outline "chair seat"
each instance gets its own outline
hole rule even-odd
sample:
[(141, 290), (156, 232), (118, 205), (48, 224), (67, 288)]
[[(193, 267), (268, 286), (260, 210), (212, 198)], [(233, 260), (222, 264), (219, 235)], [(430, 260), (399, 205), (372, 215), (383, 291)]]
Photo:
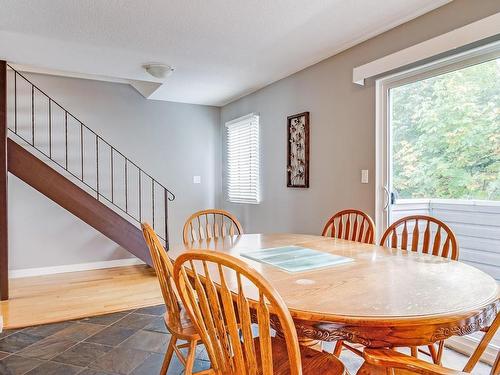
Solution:
[(176, 335), (179, 339), (186, 340), (198, 340), (200, 339), (199, 335), (186, 310), (183, 307), (180, 311), (180, 318), (178, 321), (175, 317), (171, 317), (168, 312), (164, 314), (164, 320), (167, 328), (171, 334)]
[[(303, 375), (342, 375), (347, 374), (344, 366), (340, 360), (331, 353), (321, 352), (301, 345), (300, 349)], [(273, 375), (286, 375), (290, 374), (287, 348), (285, 340), (274, 337), (271, 339), (273, 358)], [(258, 337), (254, 341), (257, 359), (260, 360), (260, 347)], [(258, 373), (261, 373), (260, 368)]]

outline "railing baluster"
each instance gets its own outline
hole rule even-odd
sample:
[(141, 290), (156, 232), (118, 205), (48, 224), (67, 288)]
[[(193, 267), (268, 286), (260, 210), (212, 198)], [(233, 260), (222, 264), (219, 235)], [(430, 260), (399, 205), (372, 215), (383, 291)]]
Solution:
[(154, 179), (151, 179), (152, 189), (152, 225), (153, 231), (155, 228), (155, 203), (154, 196), (155, 198), (154, 185)]
[(84, 179), (84, 160), (83, 141), (83, 125), (84, 124), (80, 123), (80, 137), (81, 157), (81, 176), (82, 182)]
[(99, 189), (99, 143), (99, 139), (97, 135), (95, 135), (96, 143), (96, 188), (97, 198), (99, 201), (99, 194), (100, 196)]
[(49, 97), (49, 105), (48, 109), (49, 115), (49, 124), (48, 122), (49, 128), (49, 158), (52, 159), (52, 121), (51, 104), (51, 100)]
[(32, 109), (31, 107), (32, 127), (32, 146), (34, 146), (35, 142), (35, 132), (34, 127), (35, 123), (34, 114), (34, 87), (32, 84), (31, 97), (31, 101)]
[(141, 174), (141, 170), (142, 169), (138, 168), (139, 174), (139, 179), (138, 177), (139, 183), (139, 218), (139, 222), (143, 223), (142, 222), (142, 201), (141, 197), (142, 197), (141, 193), (142, 187)]
[(128, 167), (127, 169), (128, 160), (129, 159), (125, 158), (125, 212), (128, 213)]
[(16, 135), (18, 130), (17, 121), (17, 73), (18, 72), (14, 71), (14, 116), (15, 126), (14, 128), (15, 130)]
[(111, 147), (111, 202), (114, 203), (114, 171), (113, 154), (113, 147)]
[(67, 117), (68, 113), (69, 112), (65, 111), (65, 164), (67, 171), (68, 169), (68, 121)]
[(169, 192), (165, 187), (164, 189), (164, 203), (165, 211), (164, 215), (165, 217), (164, 221), (165, 229), (165, 247), (168, 251), (169, 247), (168, 226), (168, 200), (169, 202), (168, 196)]

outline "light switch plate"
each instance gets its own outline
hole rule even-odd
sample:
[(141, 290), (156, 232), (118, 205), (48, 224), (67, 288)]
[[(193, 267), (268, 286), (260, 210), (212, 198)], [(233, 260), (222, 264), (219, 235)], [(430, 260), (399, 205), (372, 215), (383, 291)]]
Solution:
[(193, 176), (193, 184), (200, 184), (201, 182), (201, 176)]
[(368, 170), (361, 170), (361, 183), (366, 184), (368, 184)]

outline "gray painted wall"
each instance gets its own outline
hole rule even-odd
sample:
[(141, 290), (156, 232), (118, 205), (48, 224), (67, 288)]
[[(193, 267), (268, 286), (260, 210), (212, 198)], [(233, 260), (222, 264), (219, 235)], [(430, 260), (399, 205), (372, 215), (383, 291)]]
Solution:
[[(352, 84), (352, 68), (462, 26), (500, 11), (500, 3), (496, 0), (456, 0), (449, 4), (365, 42), (227, 105), (221, 109), (222, 130), (225, 122), (251, 112), (259, 113), (261, 123), (261, 172), (262, 202), (258, 205), (232, 204), (222, 199), (223, 207), (235, 213), (241, 220), (247, 232), (285, 232), (320, 233), (327, 218), (334, 212), (344, 208), (354, 207), (374, 215), (375, 205), (374, 175), (375, 161), (375, 90), (373, 81), (362, 87)], [(310, 189), (291, 189), (286, 187), (286, 116), (309, 110), (311, 124)], [(360, 169), (369, 169), (370, 184), (360, 184)]]
[[(268, 232), (277, 231), (319, 233), (327, 217), (335, 211), (350, 205), (374, 214), (375, 92), (372, 81), (365, 88), (351, 84), (352, 68), (380, 57), (500, 11), (500, 3), (496, 0), (456, 0), (450, 4), (277, 82), (222, 108), (151, 101), (145, 100), (129, 86), (102, 82), (36, 75), (30, 76), (32, 80), (97, 132), (177, 194), (177, 199), (170, 207), (170, 231), (173, 242), (178, 242), (184, 219), (195, 210), (216, 206), (233, 211), (241, 220), (247, 232)], [(128, 253), (90, 227), (12, 176), (9, 181), (10, 245), (10, 269), (19, 269), (101, 261), (129, 257)], [(262, 203), (258, 205), (228, 204), (222, 196), (222, 131), (224, 122), (254, 111), (261, 115), (262, 158)], [(303, 111), (311, 111), (311, 180), (309, 189), (287, 189), (285, 170), (285, 116)], [(360, 169), (370, 169), (370, 183), (366, 185), (360, 183)], [(201, 185), (192, 184), (193, 175), (203, 176)]]
[[(128, 85), (39, 75), (29, 75), (31, 80), (78, 117), (88, 126), (102, 136), (176, 194), (177, 198), (170, 206), (170, 232), (173, 243), (179, 241), (184, 220), (195, 210), (215, 206), (214, 200), (220, 190), (220, 108), (146, 100)], [(131, 257), (129, 253), (15, 177), (9, 176), (9, 212), (10, 218), (9, 237), (9, 264), (11, 270), (103, 261)], [(201, 175), (202, 184), (192, 184), (193, 175)]]

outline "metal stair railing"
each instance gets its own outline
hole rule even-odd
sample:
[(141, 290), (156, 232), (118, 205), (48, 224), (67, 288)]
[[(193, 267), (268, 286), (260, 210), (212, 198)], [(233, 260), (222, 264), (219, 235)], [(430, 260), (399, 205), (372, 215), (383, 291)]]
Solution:
[[(149, 221), (157, 234), (165, 243), (167, 250), (169, 245), (168, 230), (168, 204), (175, 199), (175, 195), (168, 189), (81, 121), (22, 74), (7, 63), (9, 69), (8, 80), (14, 87), (8, 90), (9, 106), (12, 119), (9, 123), (9, 131), (82, 183), (94, 194), (96, 199), (102, 202), (106, 202), (137, 224), (145, 220)], [(55, 129), (56, 116), (62, 124), (62, 130)], [(63, 146), (63, 155), (56, 156), (57, 150)], [(45, 128), (40, 123), (40, 116), (45, 119)], [(48, 143), (44, 147), (42, 134)], [(58, 142), (54, 138), (59, 136), (62, 140)], [(38, 108), (44, 109), (46, 113), (41, 110), (37, 113)], [(73, 147), (75, 143), (80, 145)], [(10, 122), (14, 123), (12, 128)], [(20, 114), (24, 119), (20, 119)]]

